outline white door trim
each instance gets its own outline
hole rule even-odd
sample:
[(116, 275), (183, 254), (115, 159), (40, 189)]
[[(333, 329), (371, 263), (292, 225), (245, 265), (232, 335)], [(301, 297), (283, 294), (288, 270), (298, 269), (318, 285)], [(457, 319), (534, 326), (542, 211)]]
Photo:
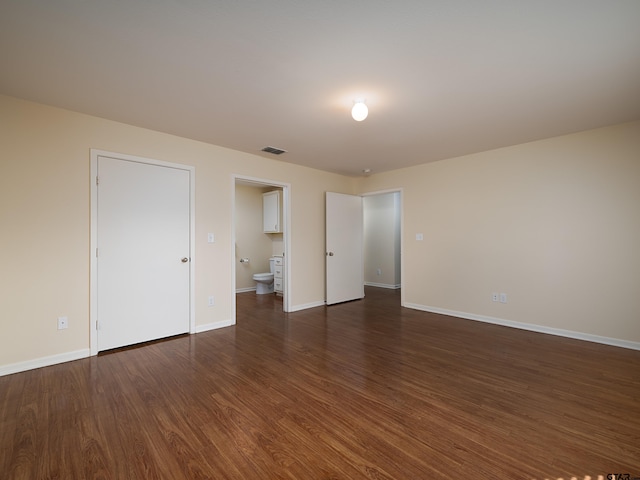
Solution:
[(94, 149), (90, 149), (90, 187), (91, 203), (90, 214), (91, 218), (90, 247), (90, 308), (89, 317), (90, 323), (89, 327), (90, 337), (90, 355), (98, 355), (98, 338), (96, 326), (98, 314), (97, 305), (98, 298), (97, 291), (97, 259), (96, 255), (97, 243), (97, 208), (98, 192), (96, 179), (97, 177), (98, 157), (101, 156), (147, 164), (187, 170), (190, 174), (190, 281), (189, 318), (189, 333), (196, 333), (195, 314), (195, 181), (195, 168), (196, 167), (130, 155)]
[[(232, 232), (232, 246), (236, 245), (236, 215), (235, 210), (236, 182), (239, 180), (254, 183), (258, 185), (281, 187), (283, 191), (283, 210), (284, 222), (283, 243), (285, 258), (285, 269), (283, 291), (283, 308), (284, 312), (291, 312), (291, 290), (294, 283), (291, 279), (291, 217), (290, 194), (291, 184), (273, 180), (248, 176), (237, 174), (232, 174), (231, 178), (232, 186), (231, 190), (232, 194), (231, 202)], [(232, 271), (231, 280), (231, 294), (232, 316), (234, 324), (236, 323), (236, 268), (235, 249), (232, 249), (231, 262)]]

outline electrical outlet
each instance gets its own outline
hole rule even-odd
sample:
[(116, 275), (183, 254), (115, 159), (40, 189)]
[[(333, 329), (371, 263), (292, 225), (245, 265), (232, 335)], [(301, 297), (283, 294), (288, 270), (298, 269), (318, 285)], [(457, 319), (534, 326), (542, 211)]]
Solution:
[(214, 296), (209, 296), (208, 299), (208, 306), (210, 307), (215, 305)]
[(379, 267), (376, 271), (376, 275), (380, 276), (381, 274), (381, 270)]
[(492, 300), (493, 302), (497, 302), (499, 299), (499, 294), (495, 292), (493, 293), (492, 294)]
[(208, 233), (207, 238), (208, 243), (215, 243), (215, 238), (214, 233)]
[(64, 316), (62, 317), (58, 317), (57, 321), (58, 329), (58, 330), (67, 329), (68, 327), (68, 317)]
[(500, 293), (500, 303), (507, 303), (507, 294), (505, 293)]

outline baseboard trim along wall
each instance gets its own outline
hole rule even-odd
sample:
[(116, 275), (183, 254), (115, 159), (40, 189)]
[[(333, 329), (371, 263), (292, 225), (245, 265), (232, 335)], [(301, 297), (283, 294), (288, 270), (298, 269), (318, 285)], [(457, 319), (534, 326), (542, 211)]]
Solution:
[(579, 332), (554, 328), (502, 319), (498, 318), (456, 311), (416, 304), (408, 303), (404, 303), (405, 307), (423, 311), (461, 318), (489, 323), (541, 333), (571, 338), (635, 350), (640, 350), (640, 343)]
[(252, 291), (256, 291), (256, 287), (254, 286), (255, 287), (250, 287), (240, 288), (236, 289), (236, 293), (243, 293)]
[[(3, 376), (58, 364), (90, 357), (90, 349), (85, 349), (29, 360), (22, 362), (0, 366), (0, 376)], [(212, 330), (234, 325), (236, 321), (230, 320), (225, 320), (196, 326), (196, 333), (200, 333)]]
[(76, 360), (86, 358), (90, 356), (90, 348), (39, 358), (2, 366), (0, 366), (0, 376), (8, 375), (38, 368), (45, 367)]
[(363, 285), (368, 286), (391, 289), (400, 289), (402, 285), (398, 284), (384, 284), (372, 282), (365, 282)]
[(288, 311), (290, 312), (294, 312), (316, 307), (325, 305), (325, 301), (324, 300), (322, 301), (314, 302), (300, 305), (292, 306), (292, 308)]
[(228, 320), (224, 320), (210, 323), (201, 325), (196, 325), (195, 334), (200, 333), (212, 330), (226, 327), (230, 326), (235, 325), (235, 321), (230, 319)]
[[(519, 322), (486, 316), (409, 303), (404, 303), (404, 307), (427, 312), (445, 315), (464, 319), (478, 321), (531, 331), (598, 343), (640, 351), (640, 342), (635, 342), (566, 330)], [(29, 360), (22, 362), (0, 366), (0, 376), (8, 375), (34, 369), (90, 357), (90, 348)], [(225, 320), (196, 326), (196, 333), (200, 333), (234, 325), (235, 320)], [(325, 305), (325, 301), (319, 301), (292, 307), (291, 312), (298, 311)]]

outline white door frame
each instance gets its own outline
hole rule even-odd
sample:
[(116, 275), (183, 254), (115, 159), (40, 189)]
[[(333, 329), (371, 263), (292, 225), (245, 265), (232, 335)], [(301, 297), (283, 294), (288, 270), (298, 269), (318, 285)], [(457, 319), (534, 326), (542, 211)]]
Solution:
[(103, 156), (123, 160), (153, 165), (182, 169), (190, 172), (190, 265), (189, 333), (195, 333), (195, 208), (195, 167), (191, 166), (124, 154), (111, 152), (95, 149), (90, 149), (90, 179), (91, 207), (90, 211), (91, 221), (90, 244), (90, 312), (90, 355), (98, 355), (98, 336), (96, 327), (98, 318), (97, 303), (98, 299), (97, 284), (97, 260), (96, 253), (98, 236), (97, 225), (97, 203), (98, 197), (97, 179), (98, 157)]
[(360, 194), (362, 197), (380, 195), (390, 193), (399, 193), (400, 209), (400, 257), (401, 279), (401, 306), (405, 307), (405, 287), (404, 289), (405, 282), (404, 275), (405, 277), (404, 252), (404, 207), (403, 188), (394, 188), (385, 190), (369, 192)]
[[(291, 184), (273, 180), (248, 176), (237, 174), (232, 174), (231, 178), (232, 186), (231, 212), (232, 220), (232, 246), (236, 245), (236, 207), (235, 203), (236, 191), (236, 184), (237, 180), (254, 183), (258, 186), (270, 187), (269, 186), (282, 188), (283, 192), (283, 242), (285, 261), (285, 270), (283, 286), (283, 312), (290, 312), (291, 291), (293, 283), (291, 279), (291, 221), (290, 192)], [(232, 309), (232, 318), (236, 324), (236, 268), (235, 249), (232, 247), (231, 264), (232, 269), (231, 284), (232, 297), (231, 301)]]

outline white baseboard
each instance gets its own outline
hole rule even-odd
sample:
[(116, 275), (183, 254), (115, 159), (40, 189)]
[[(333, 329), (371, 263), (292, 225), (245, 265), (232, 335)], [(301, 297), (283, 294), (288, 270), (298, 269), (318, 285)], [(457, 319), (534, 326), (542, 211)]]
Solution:
[[(39, 368), (45, 367), (89, 357), (91, 356), (89, 348), (80, 350), (44, 357), (34, 359), (16, 363), (0, 366), (0, 376), (3, 376)], [(199, 333), (229, 326), (236, 324), (233, 320), (224, 320), (220, 321), (196, 326), (195, 333)]]
[(382, 288), (393, 289), (400, 289), (402, 285), (398, 284), (384, 284), (372, 282), (365, 282), (364, 285), (366, 286), (370, 286)]
[(21, 372), (38, 368), (50, 366), (70, 361), (86, 358), (90, 356), (90, 349), (84, 349), (80, 350), (44, 357), (2, 366), (0, 366), (0, 376)]
[(247, 292), (256, 291), (256, 287), (254, 286), (255, 287), (250, 287), (240, 288), (236, 289), (236, 293), (243, 293)]
[(409, 303), (404, 303), (405, 307), (423, 311), (483, 322), (531, 331), (565, 337), (580, 340), (620, 347), (635, 350), (640, 350), (640, 342), (635, 342), (613, 338), (589, 334), (581, 332), (567, 330), (513, 321), (493, 317), (449, 310), (441, 308)]
[(210, 323), (201, 325), (196, 325), (195, 334), (200, 333), (212, 330), (226, 327), (230, 326), (235, 325), (235, 321), (230, 319), (228, 320), (224, 320)]
[(307, 309), (325, 305), (325, 301), (317, 301), (319, 302), (314, 302), (300, 305), (292, 306), (289, 312), (294, 312)]

